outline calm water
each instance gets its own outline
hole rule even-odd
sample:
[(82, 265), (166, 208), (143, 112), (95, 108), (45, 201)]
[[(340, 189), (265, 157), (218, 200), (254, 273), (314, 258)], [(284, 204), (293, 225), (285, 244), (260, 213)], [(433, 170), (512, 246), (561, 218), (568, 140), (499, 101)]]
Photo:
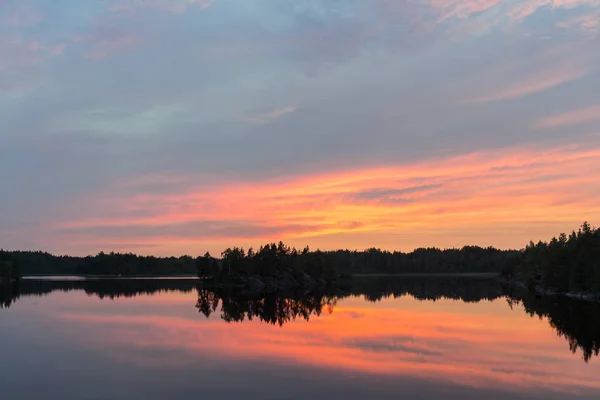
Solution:
[(3, 399), (329, 399), (333, 398), (356, 399), (539, 399), (600, 399), (600, 361), (597, 357), (600, 324), (598, 304), (535, 298), (516, 293), (510, 301), (496, 282), (484, 280), (376, 280), (320, 295), (262, 299), (198, 290), (194, 281), (121, 280), (117, 281), (24, 281), (16, 288), (1, 291), (0, 327), (0, 386)]

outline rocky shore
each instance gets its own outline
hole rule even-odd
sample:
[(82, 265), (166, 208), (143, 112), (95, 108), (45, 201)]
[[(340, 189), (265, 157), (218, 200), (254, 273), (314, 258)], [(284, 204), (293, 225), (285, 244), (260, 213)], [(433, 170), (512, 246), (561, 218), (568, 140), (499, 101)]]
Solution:
[(514, 278), (506, 281), (506, 279), (502, 280), (503, 283), (516, 287), (527, 290), (537, 295), (542, 296), (555, 296), (564, 297), (581, 300), (588, 301), (600, 302), (600, 294), (596, 293), (578, 292), (563, 292), (557, 291), (553, 289), (543, 287), (542, 284), (530, 282), (528, 285), (524, 282)]

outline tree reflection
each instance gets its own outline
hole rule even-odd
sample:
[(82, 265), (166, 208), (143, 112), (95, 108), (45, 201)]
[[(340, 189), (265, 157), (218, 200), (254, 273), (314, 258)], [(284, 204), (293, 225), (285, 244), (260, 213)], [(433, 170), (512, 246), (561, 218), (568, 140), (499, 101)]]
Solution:
[(19, 280), (14, 282), (0, 282), (0, 309), (5, 308), (9, 308), (13, 303), (17, 301), (20, 295), (19, 286)]
[(353, 279), (345, 286), (335, 286), (308, 293), (252, 293), (221, 289), (211, 290), (203, 288), (199, 280), (115, 279), (106, 279), (71, 281), (28, 280), (0, 284), (0, 309), (7, 309), (24, 297), (35, 296), (44, 296), (56, 291), (66, 292), (81, 291), (101, 299), (112, 299), (169, 292), (188, 293), (197, 292), (196, 309), (207, 318), (216, 315), (229, 323), (257, 320), (269, 324), (282, 326), (287, 323), (299, 319), (308, 321), (325, 313), (331, 313), (339, 300), (357, 295), (368, 301), (377, 302), (387, 298), (410, 296), (423, 301), (436, 301), (440, 299), (450, 299), (467, 302), (477, 302), (505, 298), (510, 306), (522, 305), (527, 313), (533, 317), (545, 318), (558, 335), (568, 341), (570, 350), (574, 353), (580, 352), (586, 362), (600, 353), (600, 303), (559, 297), (541, 297), (524, 290), (501, 286), (497, 280), (491, 279), (414, 277), (410, 278), (383, 278)]
[(575, 354), (580, 351), (585, 362), (589, 361), (592, 357), (600, 355), (600, 303), (592, 301), (587, 301), (554, 296), (537, 296), (525, 290), (511, 291), (509, 299), (509, 305), (522, 304), (526, 312), (533, 317), (547, 318), (549, 324), (556, 332), (559, 337), (563, 337), (568, 341), (570, 350)]
[(212, 314), (217, 311), (219, 304), (221, 305), (221, 318), (228, 322), (236, 322), (251, 321), (257, 319), (265, 323), (282, 326), (287, 323), (300, 318), (309, 321), (311, 316), (319, 316), (324, 312), (331, 313), (338, 299), (321, 293), (308, 294), (301, 296), (283, 296), (275, 294), (264, 295), (228, 294), (202, 289), (198, 289), (198, 300), (196, 306), (200, 312), (208, 318)]
[(75, 280), (42, 280), (28, 279), (8, 284), (0, 284), (0, 302), (3, 308), (8, 308), (21, 297), (28, 296), (44, 296), (56, 292), (84, 291), (88, 295), (97, 297), (101, 299), (107, 298), (112, 299), (123, 297), (134, 297), (140, 295), (148, 295), (165, 292), (174, 292), (191, 293), (198, 285), (198, 279), (181, 279), (175, 280), (153, 279), (97, 279)]

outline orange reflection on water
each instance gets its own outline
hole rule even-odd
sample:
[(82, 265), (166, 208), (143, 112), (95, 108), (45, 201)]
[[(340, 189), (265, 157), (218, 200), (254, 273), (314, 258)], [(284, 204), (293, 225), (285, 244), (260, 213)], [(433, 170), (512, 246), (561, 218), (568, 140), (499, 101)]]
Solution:
[[(339, 301), (332, 312), (310, 317), (310, 322), (296, 320), (279, 327), (260, 322), (227, 323), (219, 318), (219, 309), (207, 319), (193, 308), (195, 293), (189, 294), (164, 294), (159, 297), (138, 297), (134, 299), (119, 299), (111, 305), (115, 313), (94, 313), (91, 305), (97, 300), (89, 298), (85, 308), (93, 313), (82, 313), (68, 307), (58, 315), (66, 324), (75, 325), (80, 333), (73, 340), (102, 351), (104, 355), (126, 362), (146, 366), (181, 366), (197, 364), (208, 357), (233, 361), (267, 362), (284, 365), (303, 365), (355, 374), (371, 374), (449, 382), (472, 387), (508, 388), (522, 393), (542, 388), (567, 393), (586, 391), (600, 391), (600, 382), (596, 379), (600, 368), (583, 362), (580, 354), (572, 355), (564, 338), (558, 337), (546, 321), (530, 317), (518, 306), (512, 311), (504, 300), (467, 304), (450, 300), (423, 302), (407, 297), (370, 303), (360, 298), (348, 298)], [(189, 306), (182, 314), (180, 305), (187, 301)], [(154, 357), (146, 350), (162, 350)], [(174, 309), (176, 303), (178, 313), (164, 311)]]

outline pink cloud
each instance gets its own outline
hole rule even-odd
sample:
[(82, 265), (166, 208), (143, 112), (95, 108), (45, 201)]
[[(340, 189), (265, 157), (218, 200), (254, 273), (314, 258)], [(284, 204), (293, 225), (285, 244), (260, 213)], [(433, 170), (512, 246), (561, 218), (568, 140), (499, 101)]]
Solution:
[(467, 18), (475, 14), (486, 11), (499, 5), (503, 1), (499, 0), (429, 0), (429, 4), (443, 15), (437, 21), (441, 22), (451, 17)]
[(600, 10), (597, 14), (589, 14), (577, 17), (564, 21), (558, 22), (557, 25), (558, 27), (571, 30), (575, 30), (583, 33), (592, 35), (596, 35), (600, 33)]
[[(567, 10), (580, 9), (584, 14), (572, 20), (559, 23), (561, 27), (577, 29), (585, 28), (597, 30), (597, 25), (594, 21), (598, 19), (594, 15), (595, 11), (600, 10), (600, 3), (596, 0), (538, 0), (516, 1), (486, 0), (429, 0), (430, 8), (438, 15), (438, 24), (450, 18), (471, 19), (479, 14), (489, 11), (494, 13), (487, 16), (485, 23), (488, 28), (494, 25), (508, 24), (521, 21), (542, 9), (562, 9)], [(577, 20), (582, 20), (578, 24)]]

